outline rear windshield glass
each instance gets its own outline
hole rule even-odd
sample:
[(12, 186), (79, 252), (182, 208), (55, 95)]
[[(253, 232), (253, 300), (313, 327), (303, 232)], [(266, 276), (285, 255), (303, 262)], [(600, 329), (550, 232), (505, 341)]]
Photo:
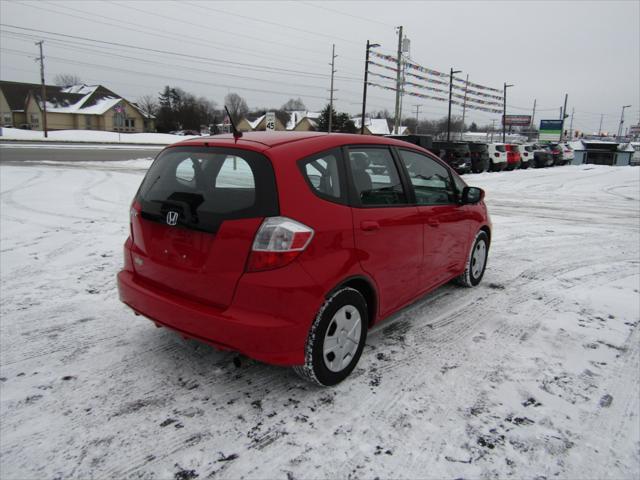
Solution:
[(504, 145), (496, 145), (496, 148), (495, 146), (496, 151), (501, 152), (505, 152), (506, 150)]
[(224, 220), (278, 215), (278, 205), (274, 173), (270, 161), (261, 154), (245, 150), (209, 147), (175, 147), (163, 151), (150, 168), (139, 190), (137, 199), (140, 204), (143, 218), (167, 224), (169, 212), (174, 212), (170, 223), (215, 234)]

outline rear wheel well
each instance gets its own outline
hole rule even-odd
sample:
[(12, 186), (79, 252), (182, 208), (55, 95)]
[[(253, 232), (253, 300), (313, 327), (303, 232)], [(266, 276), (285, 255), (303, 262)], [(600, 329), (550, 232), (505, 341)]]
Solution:
[(491, 233), (489, 227), (485, 225), (480, 228), (480, 230), (485, 232), (487, 234), (488, 238), (488, 243), (490, 246), (491, 242)]
[(368, 323), (369, 329), (373, 324), (376, 318), (377, 304), (377, 300), (375, 291), (371, 284), (366, 280), (362, 278), (352, 278), (342, 284), (337, 288), (348, 287), (353, 288), (359, 291), (363, 296), (367, 304), (368, 316)]

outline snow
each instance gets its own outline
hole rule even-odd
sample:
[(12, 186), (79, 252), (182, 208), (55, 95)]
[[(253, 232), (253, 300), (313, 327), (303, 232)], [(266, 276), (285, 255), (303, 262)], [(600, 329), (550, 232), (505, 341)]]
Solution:
[(122, 101), (122, 98), (108, 97), (104, 97), (100, 99), (94, 104), (90, 106), (81, 108), (77, 113), (88, 115), (101, 115), (109, 110)]
[(18, 129), (10, 128), (2, 128), (0, 139), (4, 140), (53, 141), (96, 142), (127, 143), (153, 144), (166, 145), (192, 138), (198, 138), (194, 136), (182, 136), (169, 134), (155, 133), (122, 133), (105, 131), (89, 130), (66, 130), (52, 131), (48, 132), (49, 137), (45, 139), (43, 131)]
[(334, 388), (320, 389), (301, 381), (290, 370), (249, 361), (235, 368), (232, 355), (196, 342), (189, 342), (133, 313), (118, 301), (114, 275), (122, 267), (122, 244), (128, 233), (129, 203), (150, 160), (133, 160), (129, 162), (33, 163), (23, 166), (0, 166), (0, 317), (0, 465), (3, 479), (46, 478), (375, 478), (559, 478), (636, 479), (640, 476), (640, 169), (632, 167), (574, 166), (464, 176), (467, 183), (484, 188), (494, 227), (489, 263), (482, 285), (472, 289), (444, 285), (370, 331), (361, 361), (349, 379)]
[(247, 120), (252, 130), (256, 130), (255, 129), (262, 121), (265, 117), (267, 115), (263, 115), (252, 121)]
[(304, 110), (300, 110), (298, 111), (288, 111), (289, 119), (285, 127), (286, 130), (293, 130), (298, 124), (301, 121), (305, 118), (308, 118), (311, 124), (314, 126), (321, 115), (321, 112), (312, 112)]

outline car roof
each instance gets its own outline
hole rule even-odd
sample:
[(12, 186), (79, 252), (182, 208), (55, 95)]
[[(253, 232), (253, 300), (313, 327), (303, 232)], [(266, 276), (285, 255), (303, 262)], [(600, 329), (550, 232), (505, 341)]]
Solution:
[(346, 145), (394, 145), (400, 147), (409, 148), (428, 153), (428, 151), (414, 144), (401, 140), (370, 135), (316, 132), (289, 132), (277, 131), (275, 132), (245, 132), (240, 138), (236, 139), (230, 134), (208, 136), (189, 139), (171, 145), (168, 147), (189, 146), (214, 146), (233, 147), (263, 152), (269, 150), (277, 150), (279, 154), (290, 150), (302, 154), (309, 152), (317, 152)]

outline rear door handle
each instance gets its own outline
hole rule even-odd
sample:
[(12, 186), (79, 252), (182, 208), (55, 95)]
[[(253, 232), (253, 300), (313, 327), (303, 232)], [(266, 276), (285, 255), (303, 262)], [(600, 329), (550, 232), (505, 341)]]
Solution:
[(361, 229), (364, 231), (375, 231), (380, 229), (380, 224), (376, 221), (362, 221), (361, 224)]

